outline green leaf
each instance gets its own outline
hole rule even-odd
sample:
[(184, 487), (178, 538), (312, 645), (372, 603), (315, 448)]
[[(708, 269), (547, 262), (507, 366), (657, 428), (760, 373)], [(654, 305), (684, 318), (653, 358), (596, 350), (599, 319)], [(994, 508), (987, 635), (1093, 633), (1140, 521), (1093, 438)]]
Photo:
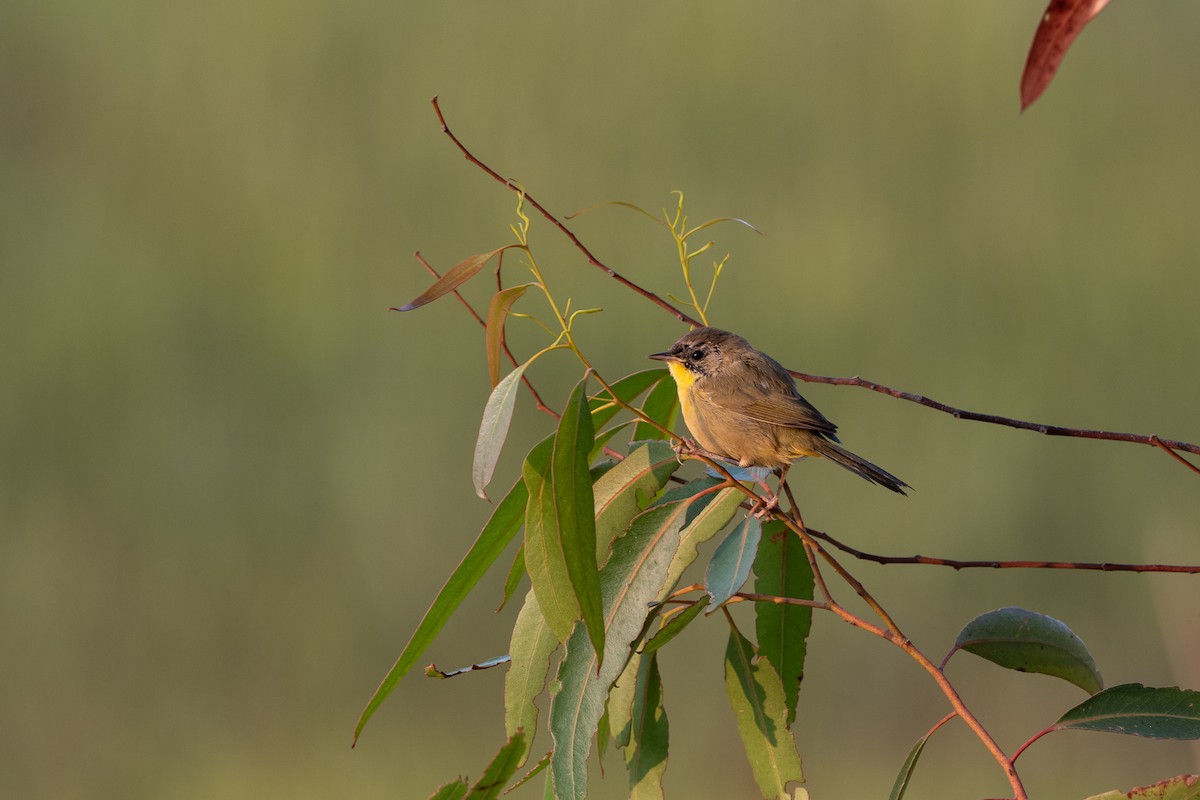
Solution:
[(959, 633), (952, 651), (962, 649), (1009, 669), (1049, 675), (1063, 679), (1093, 695), (1103, 687), (1103, 681), (1091, 655), (1080, 638), (1063, 623), (1049, 616), (1017, 607), (1008, 607), (985, 613), (968, 623)]
[(543, 756), (522, 778), (505, 791), (505, 795), (514, 791), (529, 781), (548, 766), (550, 761), (551, 753), (547, 752)]
[(906, 792), (917, 763), (925, 745), (932, 736), (941, 726), (955, 716), (951, 715), (943, 719), (925, 734), (913, 747), (904, 762), (889, 795), (889, 800), (901, 800)]
[(477, 495), (487, 500), (486, 487), (491, 479), (509, 429), (521, 378), (536, 356), (512, 370), (492, 391), (485, 406), (475, 448), (472, 469), (472, 480)]
[(757, 516), (748, 515), (743, 523), (730, 532), (717, 548), (707, 568), (704, 583), (710, 598), (706, 613), (712, 612), (739, 591), (748, 578), (757, 551), (762, 530), (761, 521)]
[(630, 741), (625, 751), (627, 768), (629, 773), (630, 800), (663, 800), (662, 777), (666, 767), (669, 737), (669, 726), (663, 703), (663, 688), (656, 657), (652, 654), (641, 659), (633, 702)]
[(429, 303), (453, 291), (479, 272), (481, 268), (493, 258), (510, 248), (525, 249), (521, 244), (510, 244), (492, 251), (468, 257), (449, 270), (426, 291), (405, 305), (390, 309), (401, 312), (413, 310)]
[[(812, 608), (805, 606), (759, 602), (754, 605), (759, 657), (768, 659), (778, 672), (784, 689), (788, 712), (787, 723), (790, 728), (794, 721), (806, 654), (806, 641), (811, 628)], [(759, 594), (808, 600), (813, 599), (814, 579), (800, 539), (777, 520), (765, 525), (755, 561), (755, 592)]]
[(1052, 726), (1050, 730), (1086, 730), (1125, 734), (1158, 739), (1187, 740), (1200, 739), (1200, 691), (1184, 690), (1177, 687), (1159, 688), (1146, 687), (1140, 684), (1123, 684), (1098, 693), (1068, 711)]
[(499, 751), (480, 778), (471, 789), (466, 800), (496, 800), (509, 780), (523, 761), (527, 747), (524, 732), (516, 732)]
[(522, 730), (528, 733), (527, 743), (519, 763), (524, 763), (534, 739), (539, 711), (535, 701), (545, 688), (551, 657), (559, 644), (543, 618), (535, 593), (530, 589), (514, 624), (509, 651), (512, 663), (505, 677), (505, 732), (510, 737)]
[(443, 785), (430, 796), (429, 800), (461, 800), (466, 797), (469, 790), (468, 784), (459, 778), (449, 783)]
[(651, 442), (637, 448), (595, 483), (593, 489), (596, 526), (597, 561), (602, 562), (607, 559), (609, 547), (614, 538), (628, 529), (634, 517), (643, 510), (645, 499), (657, 495), (669, 478), (681, 465), (673, 450), (665, 442)]
[(585, 375), (572, 392), (560, 420), (553, 448), (551, 470), (556, 518), (556, 533), (576, 600), (593, 646), (598, 653), (604, 653), (604, 626), (598, 570), (594, 500), (588, 457), (594, 438), (591, 416), (587, 409), (585, 389), (589, 375)]
[(497, 386), (499, 379), (500, 353), (504, 339), (504, 324), (509, 311), (516, 300), (524, 294), (527, 289), (538, 284), (529, 283), (499, 290), (491, 299), (487, 315), (485, 343), (490, 382), (493, 387)]
[[(685, 570), (697, 559), (699, 546), (710, 539), (724, 528), (736, 512), (745, 496), (739, 489), (726, 488), (719, 491), (695, 497), (690, 504), (685, 521), (686, 526), (681, 535), (679, 546), (668, 569), (664, 592), (656, 599), (662, 602), (677, 583)], [(696, 483), (704, 483), (702, 478)]]
[(628, 746), (631, 733), (632, 707), (637, 684), (637, 677), (642, 657), (640, 653), (634, 652), (625, 668), (610, 688), (606, 705), (606, 715), (609, 719), (610, 732), (617, 747), (624, 748)]
[[(667, 369), (655, 368), (637, 372), (622, 378), (610, 385), (618, 399), (629, 404), (648, 388), (658, 382), (662, 381), (668, 374)], [(612, 397), (606, 389), (589, 400), (589, 407), (592, 411), (594, 427), (601, 428), (622, 410), (622, 406), (613, 402)]]
[(583, 625), (577, 624), (569, 639), (558, 673), (559, 692), (551, 698), (550, 727), (555, 743), (551, 764), (556, 792), (560, 800), (583, 800), (587, 790), (587, 760), (610, 687), (622, 672), (631, 655), (631, 646), (641, 635), (651, 602), (661, 599), (674, 583), (670, 573), (685, 537), (684, 523), (693, 498), (653, 507), (634, 519), (629, 531), (614, 541), (610, 558), (600, 572), (606, 634), (604, 658), (599, 666)]
[[(678, 392), (674, 380), (660, 380), (643, 403), (641, 410), (652, 419), (657, 421), (668, 430), (673, 430), (679, 410)], [(638, 422), (633, 435), (633, 441), (648, 440), (665, 440), (670, 438), (668, 434), (645, 422)]]
[(793, 737), (786, 725), (787, 712), (783, 690), (778, 675), (768, 661), (760, 659), (756, 662), (753, 646), (732, 626), (725, 661), (726, 689), (737, 720), (737, 726), (760, 791), (765, 797), (788, 798), (788, 783), (803, 782), (803, 770)]
[(1200, 800), (1200, 775), (1181, 775), (1176, 777), (1145, 786), (1133, 789), (1128, 792), (1123, 792), (1116, 790), (1087, 798), (1087, 800)]
[(362, 712), (354, 730), (355, 743), (366, 723), (402, 677), (408, 672), (428, 647), (461, 603), (520, 529), (527, 495), (525, 485), (518, 481), (500, 503), (468, 552), (442, 588), (397, 660), (387, 674)]
[(653, 637), (649, 639), (642, 649), (642, 654), (647, 655), (655, 652), (674, 638), (706, 609), (702, 602), (695, 602), (670, 618)]
[(543, 615), (559, 641), (566, 641), (580, 613), (557, 534), (553, 489), (549, 476), (553, 438), (535, 447), (528, 455), (523, 465), (523, 478), (529, 494), (526, 510), (524, 547), (526, 567)]
[(502, 600), (497, 610), (497, 614), (503, 609), (517, 589), (522, 579), (526, 574), (524, 555), (524, 545), (522, 544), (518, 549), (510, 566), (503, 589)]

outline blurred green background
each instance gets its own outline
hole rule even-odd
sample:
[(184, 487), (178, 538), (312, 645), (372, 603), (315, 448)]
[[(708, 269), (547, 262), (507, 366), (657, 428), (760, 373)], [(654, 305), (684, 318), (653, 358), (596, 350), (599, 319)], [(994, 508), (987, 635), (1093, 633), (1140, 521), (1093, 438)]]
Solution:
[[(439, 131), (427, 100), (438, 93), (453, 128), (484, 159), (561, 214), (615, 198), (658, 210), (684, 189), (691, 217), (742, 216), (768, 235), (720, 227), (718, 251), (733, 253), (711, 315), (797, 370), (866, 377), (970, 409), (1059, 424), (1200, 439), (1198, 214), (1200, 5), (1113, 4), (1080, 39), (1048, 93), (1025, 115), (1017, 114), (1017, 81), (1043, 3), (482, 2), (16, 3), (0, 10), (0, 472), (0, 796), (17, 798), (419, 798), (458, 773), (476, 776), (502, 740), (501, 669), (442, 683), (408, 676), (350, 751), (354, 719), (490, 511), (470, 490), (471, 446), (488, 389), (480, 328), (451, 300), (403, 316), (384, 312), (428, 286), (412, 250), (442, 267), (510, 240), (514, 195), (462, 160)], [(792, 471), (809, 523), (875, 552), (956, 557), (1200, 563), (1197, 478), (1151, 448), (1063, 439), (966, 422), (858, 389), (810, 386), (805, 394), (842, 426), (846, 443), (916, 487), (904, 500), (822, 464)], [(967, 619), (1001, 605), (1025, 605), (1066, 620), (1091, 647), (1108, 681), (1200, 687), (1196, 577), (935, 569), (851, 566), (935, 660)], [(884, 797), (908, 748), (946, 709), (932, 683), (898, 652), (827, 617), (816, 620), (797, 733), (815, 798)], [(670, 797), (753, 797), (754, 789), (721, 687), (722, 623), (693, 626), (662, 659), (674, 747), (666, 783)], [(533, 242), (558, 295), (609, 310), (579, 322), (580, 340), (609, 377), (643, 368), (683, 327), (585, 264), (545, 224), (535, 223)], [(1035, 797), (1078, 797), (1200, 769), (1193, 746), (1063, 733), (1039, 742), (1019, 762)], [(1084, 697), (1068, 684), (1010, 673), (961, 655), (949, 673), (1009, 749)], [(572, 223), (601, 259), (660, 294), (681, 289), (670, 240), (630, 211), (604, 209)], [(948, 727), (927, 749), (910, 798), (1000, 796), (1008, 784), (962, 725)], [(429, 656), (447, 669), (504, 652), (515, 608), (494, 617), (502, 568), (461, 611)], [(497, 486), (515, 477), (521, 450), (550, 428), (523, 397)], [(563, 356), (533, 371), (549, 402), (559, 405), (579, 371)], [(592, 772), (596, 798), (622, 797), (623, 771), (610, 755), (607, 780)], [(541, 339), (515, 324), (514, 346), (526, 355)]]

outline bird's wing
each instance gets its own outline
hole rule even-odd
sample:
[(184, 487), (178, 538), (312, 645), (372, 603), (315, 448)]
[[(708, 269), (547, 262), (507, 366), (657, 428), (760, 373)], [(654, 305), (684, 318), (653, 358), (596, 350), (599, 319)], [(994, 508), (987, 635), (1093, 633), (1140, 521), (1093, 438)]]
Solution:
[(721, 400), (720, 404), (728, 410), (745, 416), (756, 421), (795, 429), (816, 431), (828, 436), (836, 441), (836, 426), (800, 395), (795, 390), (793, 386), (774, 381), (751, 380), (736, 382), (726, 382), (719, 394)]

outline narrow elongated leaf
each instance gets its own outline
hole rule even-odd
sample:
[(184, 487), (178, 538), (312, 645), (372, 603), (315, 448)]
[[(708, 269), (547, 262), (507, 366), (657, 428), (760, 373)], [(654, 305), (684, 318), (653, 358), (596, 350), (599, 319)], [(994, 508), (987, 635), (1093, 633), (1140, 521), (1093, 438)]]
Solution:
[(1031, 105), (1043, 92), (1052, 80), (1063, 60), (1068, 49), (1082, 30), (1107, 4), (1109, 0), (1051, 0), (1040, 21), (1028, 55), (1020, 87), (1022, 111)]
[(624, 748), (628, 746), (631, 733), (632, 707), (637, 684), (637, 677), (642, 657), (640, 653), (634, 652), (625, 668), (610, 688), (606, 705), (606, 715), (609, 719), (610, 732), (617, 747)]
[[(679, 410), (678, 392), (674, 380), (662, 380), (655, 385), (642, 406), (643, 413), (657, 421), (669, 431), (673, 430)], [(656, 439), (666, 440), (671, 437), (648, 423), (638, 422), (633, 435), (634, 441)]]
[(579, 609), (596, 653), (604, 653), (604, 624), (596, 553), (597, 549), (593, 491), (587, 456), (595, 439), (591, 416), (587, 409), (585, 389), (588, 378), (586, 374), (572, 392), (560, 420), (553, 449), (551, 469), (556, 517), (556, 532)]
[(503, 609), (517, 589), (522, 579), (526, 574), (524, 555), (524, 545), (522, 544), (515, 555), (504, 584), (501, 603), (497, 609), (497, 613)]
[(472, 787), (466, 800), (495, 800), (499, 797), (508, 781), (523, 761), (527, 746), (524, 732), (517, 732), (510, 737), (508, 741), (499, 751), (480, 778)]
[(489, 252), (470, 256), (448, 271), (427, 290), (408, 303), (389, 310), (402, 311), (410, 311), (425, 305), (453, 291), (480, 271), (490, 260), (506, 250), (514, 247), (524, 249), (523, 245), (511, 244)]
[(673, 639), (697, 617), (705, 610), (705, 605), (701, 602), (695, 602), (684, 610), (671, 617), (654, 636), (647, 641), (641, 652), (645, 655), (652, 654)]
[(508, 313), (512, 306), (525, 292), (529, 288), (538, 284), (530, 283), (509, 287), (498, 291), (491, 299), (487, 313), (485, 343), (490, 382), (494, 388), (499, 382), (500, 357), (504, 336), (504, 326)]
[(1007, 607), (980, 615), (965, 626), (958, 635), (953, 649), (965, 650), (1009, 669), (1049, 675), (1068, 681), (1093, 694), (1103, 688), (1103, 681), (1091, 655), (1080, 638), (1063, 623), (1049, 616), (1017, 607)]
[(607, 559), (609, 546), (615, 537), (627, 529), (636, 515), (641, 512), (647, 499), (656, 496), (669, 478), (681, 465), (670, 446), (661, 442), (650, 442), (637, 448), (595, 483), (593, 490), (595, 507), (597, 559), (600, 563)]
[(641, 659), (632, 709), (631, 733), (629, 743), (625, 750), (626, 764), (629, 774), (629, 800), (663, 800), (662, 777), (666, 767), (669, 737), (669, 726), (663, 702), (663, 688), (656, 657), (652, 654)]
[(685, 539), (684, 524), (692, 498), (673, 503), (655, 506), (636, 517), (628, 532), (614, 540), (611, 555), (600, 574), (606, 632), (604, 659), (600, 665), (582, 624), (575, 625), (558, 672), (559, 692), (551, 699), (550, 726), (555, 743), (551, 764), (556, 792), (560, 800), (583, 800), (587, 790), (587, 760), (610, 687), (621, 674), (631, 656), (631, 646), (641, 635), (651, 602), (659, 599), (675, 583), (670, 574)]
[[(668, 376), (667, 369), (655, 368), (630, 374), (611, 384), (617, 398), (626, 404), (630, 404), (646, 389)], [(614, 402), (607, 390), (603, 390), (589, 400), (589, 407), (592, 411), (594, 427), (601, 428), (622, 410), (622, 406)]]
[(950, 714), (934, 726), (916, 743), (906, 758), (897, 777), (889, 796), (889, 800), (901, 800), (906, 792), (917, 763), (925, 745), (935, 732), (947, 722), (955, 716)]
[(1051, 729), (1056, 730), (1088, 730), (1123, 734), (1160, 739), (1187, 740), (1200, 739), (1200, 691), (1184, 690), (1177, 687), (1158, 688), (1146, 687), (1140, 684), (1123, 684), (1098, 693), (1064, 714)]
[(512, 662), (505, 679), (505, 722), (506, 734), (511, 737), (518, 731), (525, 731), (527, 735), (525, 750), (521, 755), (519, 763), (523, 764), (535, 737), (539, 710), (535, 701), (544, 690), (552, 656), (559, 643), (543, 618), (535, 593), (531, 590), (527, 595), (513, 628), (509, 652)]
[(794, 782), (803, 782), (803, 770), (793, 737), (786, 725), (787, 712), (782, 685), (770, 662), (760, 658), (756, 663), (753, 645), (732, 627), (725, 658), (725, 679), (727, 692), (737, 720), (737, 726), (759, 788), (764, 796), (774, 798), (789, 798), (788, 785)]
[[(790, 728), (794, 721), (806, 654), (806, 641), (811, 628), (812, 608), (804, 606), (760, 602), (755, 604), (756, 628), (759, 657), (768, 659), (778, 672), (784, 689), (788, 712), (787, 723)], [(813, 599), (814, 578), (800, 539), (779, 522), (773, 521), (764, 526), (755, 565), (755, 592), (766, 595), (809, 600)]]
[(521, 377), (534, 359), (532, 358), (511, 371), (493, 390), (485, 406), (475, 448), (472, 470), (472, 479), (477, 496), (486, 499), (486, 488), (491, 479), (510, 426)]
[(463, 800), (466, 796), (470, 789), (467, 783), (461, 779), (457, 779), (442, 786), (430, 796), (429, 800)]
[(569, 636), (576, 620), (580, 618), (580, 611), (557, 532), (557, 515), (550, 472), (551, 453), (553, 442), (552, 438), (547, 447), (539, 446), (530, 452), (523, 465), (522, 471), (524, 483), (528, 490), (528, 501), (526, 511), (524, 544), (526, 568), (543, 615), (558, 640), (563, 642)]
[(547, 752), (543, 756), (533, 767), (529, 769), (523, 777), (504, 792), (507, 794), (514, 791), (522, 786), (548, 767), (550, 760), (551, 753)]
[(1145, 786), (1133, 789), (1128, 792), (1123, 792), (1116, 790), (1093, 796), (1086, 800), (1200, 800), (1200, 775), (1181, 775), (1176, 777)]
[(744, 496), (739, 489), (727, 488), (717, 492), (695, 497), (689, 507), (678, 549), (668, 569), (664, 589), (656, 599), (663, 602), (678, 582), (683, 573), (697, 558), (699, 546), (710, 539), (725, 527), (737, 511)]
[(749, 576), (758, 548), (762, 530), (761, 521), (757, 516), (748, 515), (742, 524), (733, 529), (718, 546), (708, 566), (705, 576), (705, 590), (711, 598), (705, 613), (710, 613), (739, 591)]
[(354, 738), (356, 742), (365, 724), (403, 676), (411, 669), (461, 603), (520, 529), (527, 495), (524, 483), (518, 482), (499, 504), (466, 555), (440, 591), (394, 665), (389, 671), (364, 709), (355, 727)]

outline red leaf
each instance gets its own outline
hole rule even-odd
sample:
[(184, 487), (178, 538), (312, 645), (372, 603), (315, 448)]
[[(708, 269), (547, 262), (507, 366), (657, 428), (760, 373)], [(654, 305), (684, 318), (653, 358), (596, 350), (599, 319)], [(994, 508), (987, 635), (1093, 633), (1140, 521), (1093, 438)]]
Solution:
[(1109, 0), (1051, 0), (1041, 20), (1031, 46), (1020, 87), (1022, 112), (1029, 107), (1043, 92), (1050, 83), (1063, 60), (1067, 50), (1082, 30), (1107, 4)]

